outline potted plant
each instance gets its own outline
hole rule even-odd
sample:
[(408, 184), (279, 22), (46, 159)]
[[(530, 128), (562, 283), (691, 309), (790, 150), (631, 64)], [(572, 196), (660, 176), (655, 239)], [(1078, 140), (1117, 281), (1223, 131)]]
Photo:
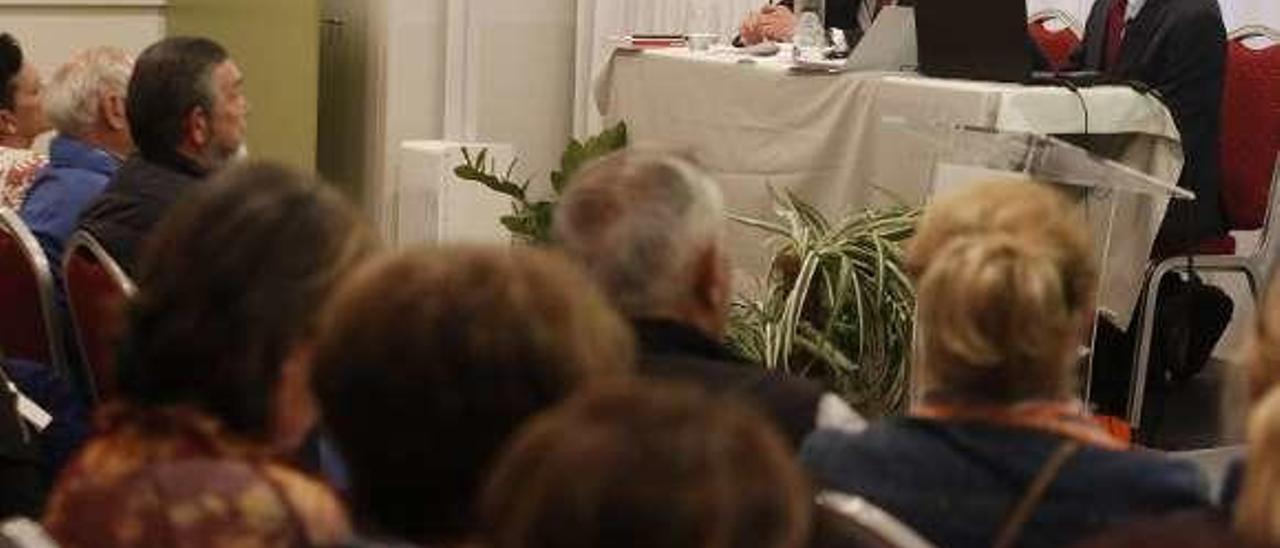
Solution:
[(902, 268), (902, 244), (912, 234), (921, 210), (902, 206), (865, 210), (832, 223), (817, 210), (789, 193), (772, 193), (783, 224), (735, 216), (735, 221), (771, 234), (775, 252), (764, 286), (757, 296), (735, 300), (730, 327), (730, 341), (739, 353), (768, 368), (823, 379), (863, 414), (879, 416), (900, 411), (906, 399), (915, 302), (913, 286)]
[[(770, 234), (776, 251), (764, 287), (756, 297), (739, 296), (733, 304), (729, 328), (731, 345), (744, 357), (764, 367), (816, 378), (828, 384), (866, 415), (876, 416), (900, 411), (905, 399), (911, 337), (914, 324), (914, 291), (902, 268), (901, 243), (912, 234), (920, 210), (906, 207), (866, 210), (832, 224), (818, 211), (790, 193), (773, 193), (782, 224), (734, 216), (735, 221)], [(513, 212), (500, 220), (516, 241), (536, 245), (548, 245), (555, 204), (578, 169), (590, 161), (627, 146), (626, 124), (621, 123), (582, 142), (572, 140), (562, 156), (559, 168), (550, 175), (551, 195), (543, 199), (531, 197), (531, 179), (513, 180), (514, 161), (500, 172), (485, 150), (464, 151), (464, 164), (454, 168), (458, 178), (482, 185), (511, 199)]]

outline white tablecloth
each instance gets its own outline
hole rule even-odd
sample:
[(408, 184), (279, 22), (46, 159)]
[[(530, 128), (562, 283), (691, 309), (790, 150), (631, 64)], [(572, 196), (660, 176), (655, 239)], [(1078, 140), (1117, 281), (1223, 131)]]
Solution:
[[(923, 203), (927, 196), (936, 145), (882, 122), (887, 118), (953, 123), (1003, 130), (1058, 134), (1091, 134), (1094, 149), (1165, 181), (1176, 182), (1182, 161), (1178, 130), (1166, 108), (1155, 99), (1121, 86), (1083, 89), (1079, 94), (1060, 88), (931, 79), (905, 73), (795, 74), (781, 58), (747, 59), (725, 49), (694, 54), (682, 49), (617, 52), (596, 80), (596, 104), (608, 124), (626, 120), (633, 144), (671, 147), (693, 153), (723, 186), (731, 211), (758, 218), (772, 215), (767, 185), (790, 189), (831, 216), (887, 201), (890, 194), (911, 203)], [(1103, 307), (1125, 323), (1136, 299), (1147, 256), (1165, 205), (1163, 200), (1122, 197), (1100, 301)], [(737, 226), (731, 230), (730, 251), (739, 274), (763, 274), (768, 255), (755, 232)]]

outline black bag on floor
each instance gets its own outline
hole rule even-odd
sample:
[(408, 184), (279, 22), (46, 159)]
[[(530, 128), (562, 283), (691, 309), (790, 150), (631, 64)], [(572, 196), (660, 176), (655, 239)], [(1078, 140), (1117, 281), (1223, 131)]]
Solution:
[(1174, 382), (1182, 382), (1190, 379), (1203, 370), (1210, 360), (1214, 348), (1228, 326), (1234, 310), (1233, 302), (1220, 288), (1206, 284), (1195, 273), (1185, 277), (1175, 274), (1164, 277), (1160, 285), (1152, 348), (1152, 367)]

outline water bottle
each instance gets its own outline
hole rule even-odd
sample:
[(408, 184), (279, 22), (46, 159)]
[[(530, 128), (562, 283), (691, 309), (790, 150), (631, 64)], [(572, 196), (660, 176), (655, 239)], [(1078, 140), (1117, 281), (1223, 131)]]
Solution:
[(824, 22), (825, 18), (825, 0), (794, 0), (793, 8), (796, 20), (792, 41), (793, 45), (793, 55), (797, 60), (810, 61), (816, 61), (824, 59), (824, 50), (828, 46)]

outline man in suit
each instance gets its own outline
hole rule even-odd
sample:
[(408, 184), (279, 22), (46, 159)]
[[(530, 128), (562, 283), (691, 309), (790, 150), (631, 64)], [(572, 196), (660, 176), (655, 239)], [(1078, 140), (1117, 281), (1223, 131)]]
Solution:
[(171, 37), (148, 47), (137, 60), (128, 86), (126, 112), (131, 135), (138, 151), (121, 166), (112, 180), (82, 213), (78, 227), (93, 234), (126, 272), (132, 274), (142, 243), (171, 206), (201, 181), (242, 154), (249, 106), (245, 96), (243, 74), (223, 46), (207, 38)]
[(1157, 240), (1157, 257), (1188, 251), (1204, 240), (1225, 236), (1226, 224), (1219, 197), (1221, 169), (1219, 152), (1221, 107), (1226, 55), (1226, 34), (1219, 6), (1214, 0), (1096, 0), (1090, 13), (1082, 46), (1073, 58), (1079, 68), (1099, 71), (1118, 78), (1139, 82), (1151, 88), (1169, 108), (1181, 134), (1185, 160), (1179, 185), (1196, 193), (1196, 201), (1172, 201)]
[(681, 158), (652, 151), (630, 150), (612, 155), (583, 169), (575, 178), (556, 208), (554, 232), (561, 247), (590, 273), (635, 328), (639, 350), (637, 369), (641, 376), (690, 382), (713, 392), (734, 394), (763, 411), (797, 448), (806, 434), (818, 427), (860, 431), (866, 424), (841, 399), (806, 379), (771, 372), (744, 362), (724, 345), (731, 283), (723, 239), (726, 217), (719, 188), (704, 172)]
[[(775, 5), (770, 5), (750, 14), (740, 26), (739, 35), (741, 43), (748, 45), (766, 41), (784, 42), (790, 40), (796, 23), (796, 17), (793, 12), (795, 0), (781, 0)], [(825, 0), (825, 26), (832, 28), (838, 28), (859, 36), (868, 29), (880, 8), (893, 2), (889, 0)]]

